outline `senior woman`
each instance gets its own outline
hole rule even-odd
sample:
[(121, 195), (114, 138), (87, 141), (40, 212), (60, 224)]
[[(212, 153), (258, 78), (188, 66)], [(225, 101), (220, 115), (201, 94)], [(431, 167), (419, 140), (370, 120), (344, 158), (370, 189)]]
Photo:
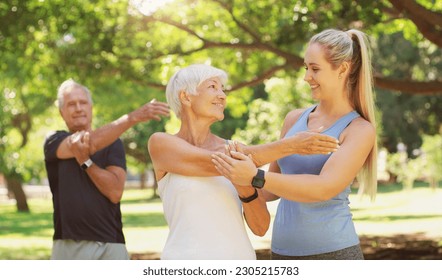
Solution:
[[(170, 107), (181, 121), (180, 130), (174, 135), (158, 132), (151, 136), (148, 143), (148, 148), (152, 159), (159, 192), (163, 205), (164, 214), (170, 231), (160, 259), (256, 259), (255, 251), (248, 237), (243, 218), (254, 234), (263, 236), (269, 228), (270, 218), (265, 201), (260, 191), (250, 186), (236, 186), (219, 174), (211, 161), (211, 155), (215, 152), (226, 152), (226, 140), (214, 135), (210, 128), (213, 123), (223, 120), (226, 101), (224, 86), (227, 81), (227, 74), (222, 70), (203, 64), (195, 64), (180, 70), (171, 77), (166, 88), (166, 98)], [(275, 142), (257, 146), (243, 147), (248, 153), (253, 155), (254, 161), (260, 165), (292, 153), (328, 153), (337, 149), (336, 139), (313, 132), (308, 132)]]

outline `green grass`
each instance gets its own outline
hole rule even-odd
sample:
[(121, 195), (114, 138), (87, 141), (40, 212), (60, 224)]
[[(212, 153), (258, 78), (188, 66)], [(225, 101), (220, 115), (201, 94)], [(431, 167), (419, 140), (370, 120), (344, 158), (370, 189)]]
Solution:
[[(418, 183), (411, 191), (402, 191), (402, 187), (398, 184), (380, 185), (375, 203), (370, 202), (368, 198), (359, 198), (353, 193), (350, 198), (353, 216), (359, 235), (391, 235), (400, 233), (421, 232), (433, 235), (441, 241), (442, 231), (442, 187), (433, 192), (425, 183)], [(31, 213), (18, 213), (14, 204), (0, 202), (0, 259), (25, 259), (32, 260), (49, 258), (52, 244), (52, 206), (50, 198), (44, 199), (28, 199)], [(167, 235), (167, 225), (162, 212), (161, 201), (157, 198), (152, 199), (152, 190), (135, 190), (131, 189), (125, 191), (122, 202), (123, 222), (127, 245), (130, 253), (154, 251), (158, 252)], [(273, 206), (269, 211), (274, 214)], [(269, 231), (267, 236), (272, 235)]]
[[(31, 210), (31, 213), (21, 213), (16, 211), (16, 205), (9, 203), (0, 203), (0, 259), (20, 259), (24, 260), (49, 259), (51, 251), (53, 230), (52, 215), (52, 203), (50, 199), (28, 199), (28, 203)], [(146, 231), (157, 228), (167, 228), (167, 224), (161, 211), (161, 202), (159, 198), (151, 199), (152, 195), (152, 190), (126, 190), (122, 200), (122, 205), (124, 232), (126, 236), (140, 229)], [(155, 206), (153, 210), (148, 208), (148, 206)]]

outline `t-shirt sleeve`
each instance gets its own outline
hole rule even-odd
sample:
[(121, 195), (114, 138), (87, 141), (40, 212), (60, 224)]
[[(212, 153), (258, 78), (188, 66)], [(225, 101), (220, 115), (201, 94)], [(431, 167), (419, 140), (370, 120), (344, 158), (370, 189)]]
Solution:
[(126, 160), (124, 147), (122, 142), (121, 139), (117, 139), (109, 148), (109, 152), (106, 166), (111, 166), (109, 165), (118, 166), (125, 170), (127, 169), (126, 164)]
[(59, 146), (64, 139), (70, 135), (71, 134), (66, 131), (57, 131), (48, 135), (45, 141), (44, 146), (44, 151), (45, 161), (53, 161), (58, 160), (56, 154), (56, 152)]

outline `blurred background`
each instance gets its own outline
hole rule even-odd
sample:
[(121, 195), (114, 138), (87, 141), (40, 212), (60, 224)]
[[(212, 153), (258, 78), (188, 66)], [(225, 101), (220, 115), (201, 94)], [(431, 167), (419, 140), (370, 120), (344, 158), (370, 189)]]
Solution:
[[(383, 259), (442, 259), (442, 0), (336, 0), (326, 1), (250, 0), (162, 0), (140, 1), (1, 0), (0, 5), (0, 179), (0, 259), (48, 259), (52, 242), (52, 203), (45, 172), (42, 146), (46, 135), (54, 129), (66, 129), (55, 105), (57, 86), (69, 77), (85, 85), (92, 91), (94, 103), (94, 127), (101, 126), (153, 99), (165, 101), (164, 90), (169, 77), (180, 68), (195, 63), (206, 63), (225, 70), (229, 75), (228, 96), (224, 122), (213, 125), (213, 131), (222, 137), (250, 144), (264, 143), (278, 139), (283, 120), (288, 111), (313, 105), (308, 86), (303, 80), (303, 53), (310, 37), (326, 28), (360, 29), (370, 36), (373, 53), (379, 144), (379, 192), (375, 203), (360, 195), (355, 184), (351, 206), (366, 258)], [(180, 123), (173, 115), (168, 119), (135, 126), (123, 135), (130, 172), (122, 204), (124, 230), (132, 258), (157, 258), (168, 234), (146, 145), (152, 132), (163, 131), (174, 133)], [(261, 258), (266, 258), (271, 234), (270, 230), (264, 238), (251, 237)], [(272, 212), (275, 207), (271, 202), (268, 207)]]

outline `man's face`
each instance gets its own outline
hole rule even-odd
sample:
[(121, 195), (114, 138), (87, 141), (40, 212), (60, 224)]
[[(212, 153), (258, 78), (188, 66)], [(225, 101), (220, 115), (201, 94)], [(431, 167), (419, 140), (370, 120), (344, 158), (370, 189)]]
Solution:
[(70, 132), (74, 132), (82, 130), (91, 130), (92, 114), (92, 105), (85, 92), (80, 88), (74, 87), (67, 90), (64, 94), (64, 101), (63, 105), (60, 109), (60, 113), (66, 124)]

